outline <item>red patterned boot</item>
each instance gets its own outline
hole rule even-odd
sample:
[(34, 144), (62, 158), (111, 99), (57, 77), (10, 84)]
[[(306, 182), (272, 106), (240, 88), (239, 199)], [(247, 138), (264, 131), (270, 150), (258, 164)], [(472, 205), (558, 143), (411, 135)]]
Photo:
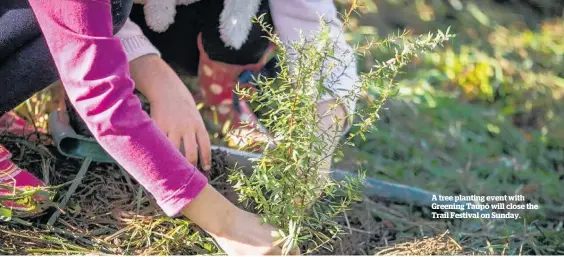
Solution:
[[(254, 64), (242, 65), (229, 64), (217, 61), (211, 60), (203, 48), (201, 33), (197, 40), (200, 55), (198, 75), (199, 79), (200, 91), (204, 104), (210, 109), (202, 115), (208, 121), (213, 121), (219, 131), (224, 135), (231, 146), (238, 148), (246, 148), (257, 149), (271, 141), (268, 132), (260, 124), (256, 116), (248, 104), (244, 99), (238, 96), (234, 91), (237, 85), (239, 76), (245, 71), (259, 72), (275, 53), (275, 46), (271, 44), (259, 62)], [(251, 84), (238, 85), (242, 88), (253, 88)]]

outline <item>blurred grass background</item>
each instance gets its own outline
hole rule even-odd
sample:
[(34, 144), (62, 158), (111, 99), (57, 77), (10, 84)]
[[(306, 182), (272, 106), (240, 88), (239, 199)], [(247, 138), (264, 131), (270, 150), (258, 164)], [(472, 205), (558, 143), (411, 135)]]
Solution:
[[(448, 29), (457, 36), (448, 42), (445, 49), (440, 49), (418, 59), (400, 77), (397, 96), (388, 101), (375, 132), (356, 142), (355, 156), (371, 176), (386, 180), (419, 187), (446, 195), (506, 195), (523, 194), (529, 202), (541, 205), (539, 211), (524, 211), (525, 220), (486, 222), (479, 228), (473, 228), (470, 221), (464, 220), (446, 225), (455, 238), (479, 252), (501, 254), (538, 253), (547, 254), (564, 254), (564, 233), (562, 229), (564, 218), (564, 103), (562, 99), (564, 91), (564, 24), (563, 1), (498, 1), (491, 0), (473, 1), (445, 0), (375, 0), (358, 2), (362, 6), (348, 32), (349, 40), (361, 44), (371, 37), (383, 38), (387, 35), (407, 30), (414, 35)], [(399, 231), (396, 236), (431, 235), (440, 234), (437, 226), (429, 225)], [(386, 53), (375, 49), (368, 58), (360, 60), (361, 70), (369, 69), (373, 64), (370, 59), (385, 60)], [(406, 210), (402, 219), (419, 219)], [(350, 7), (351, 1), (340, 1), (342, 10)]]

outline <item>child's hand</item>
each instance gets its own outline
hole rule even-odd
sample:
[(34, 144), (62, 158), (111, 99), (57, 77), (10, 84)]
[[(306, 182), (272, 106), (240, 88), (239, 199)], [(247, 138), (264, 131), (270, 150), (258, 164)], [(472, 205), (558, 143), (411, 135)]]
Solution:
[(194, 165), (198, 165), (198, 159), (200, 159), (202, 167), (207, 172), (211, 167), (211, 153), (210, 140), (206, 129), (200, 114), (197, 109), (196, 104), (191, 94), (176, 73), (159, 57), (155, 55), (147, 55), (138, 58), (130, 62), (130, 67), (132, 76), (135, 81), (137, 89), (147, 97), (150, 103), (151, 111), (151, 115), (156, 124), (167, 136), (172, 143), (179, 149), (183, 151), (187, 159)]
[[(221, 236), (215, 235), (210, 233), (214, 238), (223, 251), (229, 255), (233, 255), (237, 256), (244, 255), (282, 255), (282, 249), (281, 245), (274, 245), (274, 242), (279, 239), (273, 235), (277, 233), (275, 227), (268, 224), (263, 224), (259, 216), (252, 213), (241, 210), (238, 210), (235, 214), (233, 222), (226, 235)], [(289, 253), (291, 255), (299, 255), (299, 250), (297, 247)]]
[[(282, 255), (282, 245), (275, 245), (277, 239), (274, 234), (278, 229), (268, 224), (263, 224), (259, 216), (238, 208), (229, 201), (212, 187), (208, 184), (193, 201), (185, 207), (182, 213), (188, 218), (214, 237), (219, 246), (229, 255)], [(296, 247), (290, 254), (295, 255), (299, 255), (299, 249)]]
[(185, 154), (186, 158), (194, 165), (198, 165), (198, 157), (201, 157), (202, 167), (205, 171), (209, 171), (211, 164), (211, 159), (210, 140), (205, 126), (191, 94), (184, 87), (175, 89), (176, 85), (170, 85), (169, 89), (163, 89), (162, 97), (152, 101), (150, 105), (151, 109), (151, 116), (160, 129), (164, 132), (172, 143)]

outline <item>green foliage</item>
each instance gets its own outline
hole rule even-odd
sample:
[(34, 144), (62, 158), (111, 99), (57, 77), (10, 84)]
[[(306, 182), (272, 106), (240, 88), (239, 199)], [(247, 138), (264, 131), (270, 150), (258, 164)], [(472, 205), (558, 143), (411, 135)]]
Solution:
[(9, 221), (11, 220), (13, 215), (12, 210), (7, 208), (1, 207), (0, 208), (0, 221)]
[[(312, 243), (316, 246), (307, 251), (313, 252), (322, 246), (327, 247), (338, 236), (340, 229), (333, 219), (349, 207), (351, 203), (358, 200), (363, 175), (340, 182), (324, 179), (318, 173), (322, 167), (322, 160), (333, 157), (333, 153), (327, 153), (328, 144), (324, 135), (317, 132), (320, 119), (317, 106), (323, 94), (327, 93), (334, 80), (330, 76), (334, 70), (350, 65), (329, 38), (329, 29), (326, 23), (321, 22), (322, 29), (317, 34), (305, 36), (299, 41), (288, 46), (282, 43), (278, 37), (272, 33), (272, 29), (259, 18), (258, 21), (269, 34), (269, 39), (278, 46), (278, 56), (281, 71), (275, 79), (260, 78), (257, 83), (261, 93), (251, 94), (249, 90), (238, 89), (238, 93), (250, 99), (256, 106), (257, 111), (262, 111), (261, 123), (268, 127), (276, 140), (274, 146), (264, 150), (263, 157), (254, 161), (254, 172), (249, 176), (236, 171), (230, 178), (239, 194), (241, 201), (251, 200), (265, 221), (279, 227), (279, 232), (285, 253), (295, 247), (304, 243)], [(333, 108), (354, 100), (369, 91), (378, 92), (377, 96), (369, 104), (353, 113), (349, 113), (347, 118), (355, 129), (355, 133), (350, 135), (344, 142), (336, 143), (339, 150), (357, 135), (361, 137), (371, 130), (381, 107), (394, 90), (394, 79), (403, 67), (419, 54), (430, 51), (451, 37), (447, 29), (446, 33), (429, 34), (425, 36), (410, 37), (405, 33), (390, 37), (378, 43), (370, 42), (365, 46), (354, 48), (360, 54), (373, 47), (387, 48), (394, 52), (392, 56), (383, 61), (377, 61), (372, 70), (360, 74), (360, 80), (352, 91), (344, 97), (336, 97), (336, 103)], [(289, 58), (292, 53), (298, 53), (297, 57)], [(352, 115), (359, 117), (360, 122), (356, 122)]]

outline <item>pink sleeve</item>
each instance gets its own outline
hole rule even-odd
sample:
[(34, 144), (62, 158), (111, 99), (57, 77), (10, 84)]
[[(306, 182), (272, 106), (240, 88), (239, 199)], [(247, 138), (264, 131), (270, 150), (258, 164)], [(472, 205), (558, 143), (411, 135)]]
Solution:
[(70, 100), (102, 147), (112, 156), (143, 186), (154, 196), (163, 210), (170, 216), (177, 214), (198, 195), (207, 183), (206, 177), (187, 161), (152, 121), (148, 115), (142, 111), (140, 102), (133, 93), (134, 85), (129, 73), (129, 69), (125, 54), (119, 40), (112, 35), (111, 13), (110, 0), (29, 0), (45, 37)]

